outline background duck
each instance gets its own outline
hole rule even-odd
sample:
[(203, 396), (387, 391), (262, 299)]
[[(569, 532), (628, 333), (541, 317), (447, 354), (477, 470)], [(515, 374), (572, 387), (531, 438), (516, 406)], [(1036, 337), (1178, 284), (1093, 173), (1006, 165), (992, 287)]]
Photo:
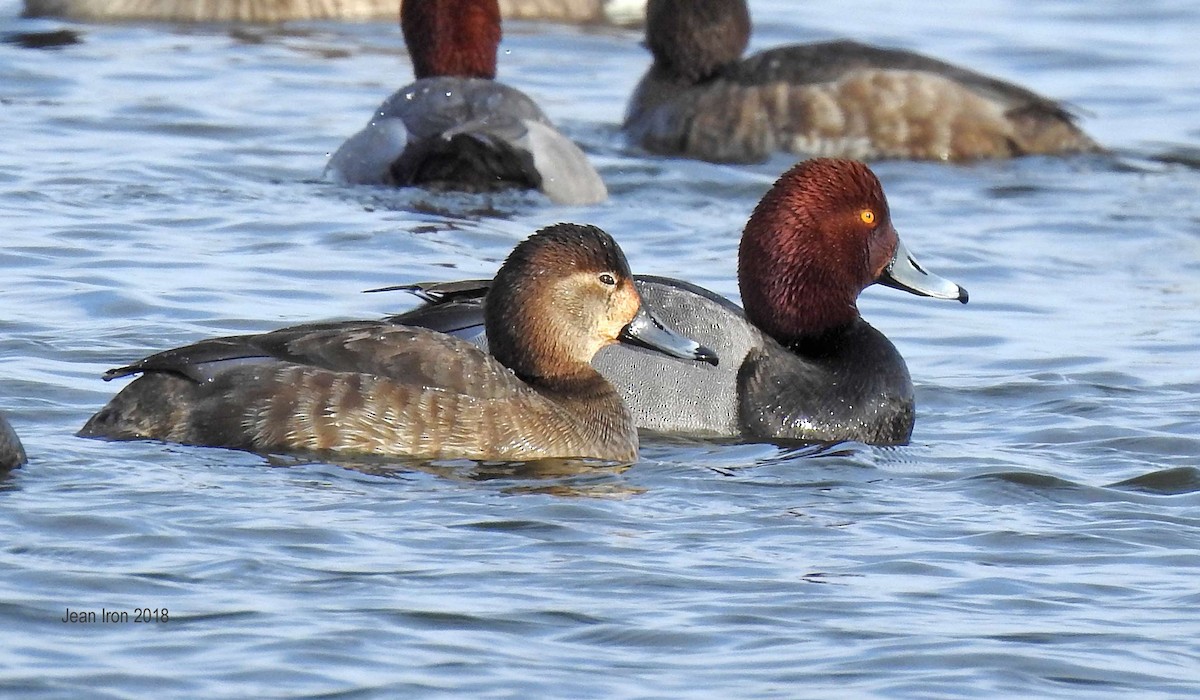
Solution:
[[(714, 349), (721, 359), (720, 366), (706, 367), (660, 359), (634, 348), (611, 348), (598, 353), (592, 364), (619, 389), (641, 428), (659, 432), (711, 437), (821, 441), (855, 440), (876, 444), (907, 443), (915, 421), (913, 387), (905, 361), (891, 342), (859, 316), (856, 301), (861, 291), (875, 282), (919, 295), (968, 302), (965, 289), (924, 271), (899, 239), (880, 182), (866, 165), (854, 161), (819, 159), (800, 163), (782, 175), (761, 200), (746, 225), (739, 249), (738, 279), (745, 310), (717, 294), (684, 281), (644, 275), (636, 283), (647, 306), (672, 327)], [(414, 289), (431, 303), (393, 318), (397, 323), (428, 326), (486, 344), (480, 305), (487, 281), (466, 282), (419, 285)]]
[(655, 61), (630, 98), (624, 126), (632, 141), (651, 152), (682, 155), (717, 162), (759, 162), (776, 150), (805, 155), (874, 159), (891, 158), (953, 161), (1041, 154), (1063, 154), (1100, 151), (1100, 147), (1077, 127), (1073, 116), (1062, 105), (1019, 86), (909, 51), (874, 47), (849, 40), (777, 47), (742, 59), (752, 27), (746, 0), (649, 0), (645, 39)]
[(636, 460), (638, 440), (632, 416), (612, 386), (588, 364), (597, 349), (622, 338), (683, 358), (717, 362), (712, 352), (663, 328), (643, 307), (624, 256), (612, 238), (596, 227), (561, 224), (543, 229), (517, 246), (501, 267), (487, 297), (486, 328), (491, 339), (490, 354), (469, 343), (431, 330), (367, 321), (309, 324), (258, 335), (218, 338), (163, 352), (105, 374), (107, 379), (142, 373), (83, 426), (80, 436), (116, 439), (150, 439), (261, 451), (285, 449), (394, 455), (436, 459), (526, 460), (577, 457), (629, 462)]
[[(218, 22), (241, 22), (270, 23), (288, 21), (321, 20), (374, 21), (392, 19), (396, 14), (397, 0), (25, 0), (24, 16), (55, 16), (83, 20), (119, 21)], [(568, 22), (607, 22), (617, 24), (636, 24), (644, 19), (645, 0), (500, 0), (499, 5), (504, 16), (511, 19), (550, 20)]]
[(18, 436), (4, 415), (0, 414), (0, 469), (13, 469), (25, 463), (27, 458), (24, 448)]
[(348, 184), (384, 184), (472, 191), (486, 191), (515, 188), (540, 190), (556, 203), (591, 204), (607, 198), (607, 188), (584, 154), (572, 141), (558, 131), (533, 100), (520, 91), (495, 81), (497, 48), (501, 35), (499, 8), (495, 0), (423, 0), (402, 5), (401, 24), (417, 80), (391, 96), (377, 109), (366, 127), (348, 139), (332, 156), (326, 172), (336, 180)]

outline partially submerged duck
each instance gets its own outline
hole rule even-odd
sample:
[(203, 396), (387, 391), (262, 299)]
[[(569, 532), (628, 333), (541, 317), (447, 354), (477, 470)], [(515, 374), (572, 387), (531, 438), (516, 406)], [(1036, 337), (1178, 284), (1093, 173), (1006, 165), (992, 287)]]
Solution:
[(495, 81), (497, 48), (501, 35), (499, 10), (495, 0), (427, 0), (405, 4), (400, 19), (417, 80), (392, 95), (375, 112), (366, 127), (348, 139), (332, 156), (326, 171), (334, 180), (349, 184), (415, 186), (464, 191), (489, 191), (507, 189), (537, 189), (559, 204), (591, 204), (607, 199), (607, 188), (578, 146), (558, 131), (533, 100), (520, 91)]
[[(715, 368), (675, 361), (621, 346), (600, 351), (592, 363), (622, 394), (640, 428), (657, 432), (706, 437), (833, 442), (850, 439), (873, 444), (901, 444), (909, 441), (915, 420), (913, 386), (906, 364), (894, 345), (860, 316), (855, 300), (863, 289), (875, 282), (923, 296), (967, 302), (965, 289), (925, 271), (899, 239), (880, 182), (865, 164), (847, 160), (817, 159), (801, 163), (784, 173), (760, 201), (745, 227), (740, 244), (738, 277), (744, 309), (708, 290), (680, 280), (641, 275), (636, 282), (646, 305), (670, 326), (712, 348), (722, 360)], [(482, 324), (488, 280), (409, 286), (429, 303), (393, 318), (394, 322), (436, 328), (485, 345), (491, 337)]]
[(592, 226), (560, 224), (545, 228), (518, 245), (502, 265), (487, 296), (486, 329), (492, 341), (489, 353), (460, 339), (426, 329), (372, 321), (335, 322), (297, 326), (263, 334), (217, 338), (153, 355), (133, 364), (107, 372), (105, 380), (141, 374), (88, 421), (79, 435), (115, 439), (149, 439), (259, 451), (287, 450), (326, 451), (438, 459), (455, 458), (522, 461), (549, 458), (591, 458), (627, 462), (637, 459), (638, 438), (633, 418), (614, 388), (588, 364), (599, 348), (622, 339), (689, 361), (717, 362), (713, 352), (664, 328), (643, 306), (622, 251), (606, 233)]
[(745, 0), (648, 0), (645, 41), (653, 56), (652, 66), (637, 87), (628, 106), (624, 127), (632, 141), (651, 152), (721, 162), (761, 162), (778, 150), (808, 156), (829, 156), (863, 159), (921, 159), (955, 161), (1028, 155), (1094, 152), (1103, 150), (1076, 125), (1074, 117), (1063, 105), (1017, 85), (909, 51), (876, 47), (848, 40), (776, 47), (742, 59), (750, 37), (751, 21)]
[(0, 413), (0, 469), (6, 470), (15, 468), (27, 462), (27, 457), (23, 446), (17, 434), (4, 416)]

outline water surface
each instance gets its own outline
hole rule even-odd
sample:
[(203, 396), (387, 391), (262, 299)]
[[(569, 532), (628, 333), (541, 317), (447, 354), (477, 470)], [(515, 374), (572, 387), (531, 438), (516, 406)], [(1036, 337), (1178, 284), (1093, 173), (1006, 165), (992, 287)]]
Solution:
[[(753, 205), (792, 159), (735, 167), (646, 157), (626, 147), (617, 130), (626, 98), (648, 62), (636, 32), (513, 22), (505, 31), (500, 76), (534, 96), (596, 161), (614, 197), (588, 208), (555, 207), (534, 194), (487, 198), (337, 187), (320, 180), (325, 159), (386, 95), (412, 78), (394, 24), (295, 24), (283, 28), (88, 24), (19, 19), (19, 3), (0, 1), (0, 213), (5, 223), (0, 252), (0, 405), (23, 438), (32, 462), (0, 481), (0, 687), (10, 696), (209, 696), (688, 698), (866, 696), (1189, 696), (1200, 692), (1200, 311), (1200, 54), (1195, 3), (976, 2), (958, 9), (926, 0), (903, 3), (754, 1), (755, 47), (847, 36), (921, 51), (1024, 83), (1079, 109), (1085, 126), (1114, 156), (957, 165), (877, 163), (900, 234), (929, 268), (971, 290), (968, 307), (871, 288), (860, 308), (906, 355), (920, 402), (912, 446), (886, 449), (848, 443), (818, 450), (651, 439), (634, 467), (542, 473), (451, 463), (423, 469), (369, 462), (346, 466), (154, 443), (109, 444), (71, 435), (120, 386), (99, 381), (104, 369), (196, 339), (319, 319), (376, 317), (413, 303), (402, 295), (363, 295), (360, 290), (411, 281), (490, 275), (515, 242), (552, 221), (594, 222), (615, 234), (638, 272), (684, 277), (734, 298), (737, 237)], [(127, 611), (167, 609), (167, 622), (63, 623), (65, 612)]]

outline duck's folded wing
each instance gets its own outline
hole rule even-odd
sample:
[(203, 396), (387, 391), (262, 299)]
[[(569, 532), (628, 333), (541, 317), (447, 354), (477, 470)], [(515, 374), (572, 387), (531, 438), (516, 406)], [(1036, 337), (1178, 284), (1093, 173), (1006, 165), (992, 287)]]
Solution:
[(430, 140), (449, 140), (452, 130), (491, 114), (510, 115), (509, 120), (518, 124), (521, 118), (546, 119), (533, 102), (520, 92), (486, 80), (440, 77), (419, 80), (402, 88), (391, 95), (374, 111), (368, 124), (342, 144), (330, 159), (326, 169), (326, 176), (344, 184), (392, 184), (392, 165), (412, 148)]
[(725, 78), (744, 84), (760, 84), (779, 81), (797, 85), (831, 82), (844, 78), (850, 73), (866, 71), (905, 71), (926, 73), (950, 80), (988, 99), (1004, 105), (1006, 109), (1038, 109), (1062, 119), (1073, 119), (1072, 115), (1059, 103), (1018, 85), (911, 51), (879, 47), (846, 40), (786, 46), (765, 50), (731, 67)]
[(404, 153), (413, 139), (402, 118), (378, 116), (365, 127), (342, 144), (330, 159), (326, 167), (325, 176), (340, 184), (385, 184), (389, 181), (391, 164)]
[(466, 340), (477, 346), (488, 348), (484, 329), (483, 302), (492, 280), (464, 280), (452, 282), (419, 283), (386, 288), (390, 290), (407, 291), (427, 302), (411, 310), (385, 318), (386, 322), (426, 328)]
[(484, 351), (466, 341), (427, 329), (381, 322), (344, 332), (321, 332), (287, 340), (288, 357), (302, 358), (306, 364), (332, 371), (376, 375), (393, 383), (416, 387), (438, 389), (474, 398), (493, 398), (508, 395), (516, 384), (511, 372)]
[(430, 158), (446, 158), (449, 151), (469, 154), (476, 163), (474, 170), (493, 173), (492, 177), (528, 183), (548, 196), (552, 201), (563, 204), (588, 204), (600, 202), (607, 198), (606, 186), (581, 149), (547, 121), (498, 112), (483, 115), (458, 124), (406, 151), (392, 167), (393, 178), (399, 183), (416, 182), (422, 178), (414, 174), (421, 171)]
[(533, 100), (519, 90), (491, 80), (470, 78), (438, 77), (419, 80), (395, 93), (384, 102), (377, 111), (378, 116), (402, 118), (415, 138), (422, 139), (444, 135), (462, 125), (483, 120), (507, 120), (511, 125), (526, 121), (551, 122)]
[(552, 201), (563, 204), (591, 204), (604, 201), (608, 196), (605, 184), (584, 153), (575, 143), (550, 125), (532, 121), (525, 121), (527, 131), (525, 137), (518, 143), (528, 149), (532, 155), (534, 167), (541, 179), (541, 189)]
[(529, 178), (553, 201), (570, 204), (585, 204), (599, 202), (607, 198), (607, 190), (602, 180), (585, 155), (574, 142), (558, 131), (534, 101), (520, 91), (500, 83), (474, 79), (436, 78), (418, 81), (411, 98), (399, 99), (394, 97), (381, 107), (381, 114), (401, 116), (416, 139), (435, 139), (446, 141), (466, 136), (499, 152), (509, 153), (514, 161), (535, 171)]
[(103, 376), (106, 381), (138, 373), (161, 372), (176, 374), (198, 382), (207, 381), (211, 373), (203, 368), (215, 364), (242, 361), (284, 359), (279, 353), (283, 339), (300, 337), (309, 333), (351, 330), (371, 323), (367, 322), (347, 321), (295, 326), (263, 334), (220, 337), (203, 340), (193, 344), (157, 353), (129, 365), (108, 370)]
[(111, 371), (105, 375), (106, 379), (137, 373), (164, 372), (182, 376), (198, 383), (210, 381), (225, 371), (254, 363), (287, 363), (329, 372), (372, 375), (400, 385), (440, 389), (477, 398), (493, 398), (504, 393), (513, 385), (511, 373), (491, 357), (470, 343), (423, 328), (407, 327), (384, 322), (363, 322), (353, 321), (292, 327), (258, 335), (217, 338), (153, 355), (137, 363)]
[(326, 174), (345, 184), (385, 184), (418, 185), (430, 182), (449, 182), (485, 191), (496, 182), (513, 182), (541, 190), (556, 203), (585, 204), (602, 201), (608, 196), (603, 181), (578, 146), (557, 130), (533, 100), (518, 90), (490, 80), (440, 77), (419, 80), (393, 94), (376, 111), (368, 125), (345, 142), (330, 159)]
[(493, 282), (488, 279), (472, 279), (446, 282), (421, 282), (384, 288), (370, 291), (407, 291), (432, 304), (461, 300), (482, 300)]

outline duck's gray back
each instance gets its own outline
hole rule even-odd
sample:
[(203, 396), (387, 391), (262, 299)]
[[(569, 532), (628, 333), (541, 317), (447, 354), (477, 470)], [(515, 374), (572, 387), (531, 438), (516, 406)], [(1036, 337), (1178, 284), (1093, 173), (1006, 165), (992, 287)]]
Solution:
[(631, 410), (640, 429), (663, 433), (733, 437), (741, 434), (738, 416), (739, 395), (738, 378), (740, 367), (749, 352), (763, 344), (763, 336), (746, 319), (741, 309), (729, 301), (702, 288), (678, 280), (639, 276), (637, 283), (645, 303), (661, 321), (680, 333), (716, 351), (719, 358), (718, 366), (672, 358), (623, 343), (603, 348), (591, 362), (616, 388)]
[[(673, 358), (625, 343), (604, 347), (591, 363), (615, 388), (632, 413), (638, 429), (703, 437), (737, 437), (744, 433), (739, 417), (740, 393), (738, 376), (749, 352), (774, 344), (747, 321), (741, 308), (712, 292), (680, 280), (651, 276), (637, 276), (636, 283), (647, 307), (667, 326), (717, 352), (719, 366)], [(427, 327), (467, 340), (486, 350), (489, 346), (483, 324), (482, 298), (488, 284), (485, 280), (434, 286), (450, 297), (390, 318), (389, 322)]]

